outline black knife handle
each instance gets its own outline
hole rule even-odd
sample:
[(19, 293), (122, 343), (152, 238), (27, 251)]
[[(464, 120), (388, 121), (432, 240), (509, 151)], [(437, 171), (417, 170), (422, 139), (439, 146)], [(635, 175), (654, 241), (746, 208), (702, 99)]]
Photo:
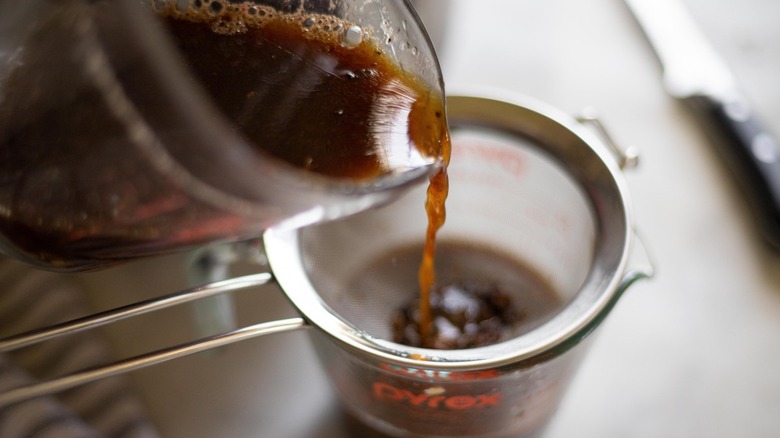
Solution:
[(776, 249), (780, 250), (780, 143), (764, 127), (751, 111), (746, 101), (740, 98), (722, 100), (707, 96), (695, 96), (686, 99), (696, 110), (700, 111), (709, 127), (708, 131), (714, 135), (723, 159), (736, 177), (743, 191), (755, 210), (760, 228), (765, 239)]

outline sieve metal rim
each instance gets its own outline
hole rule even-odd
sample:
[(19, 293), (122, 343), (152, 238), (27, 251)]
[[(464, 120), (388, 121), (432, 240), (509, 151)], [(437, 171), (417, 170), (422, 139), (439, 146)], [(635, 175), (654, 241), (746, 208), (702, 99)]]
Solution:
[[(532, 98), (497, 89), (473, 88), (448, 94), (447, 109), (451, 127), (466, 124), (494, 127), (544, 142), (535, 144), (563, 162), (571, 161), (573, 157), (566, 157), (567, 148), (577, 147), (606, 172), (600, 175), (613, 184), (615, 208), (619, 215), (611, 220), (622, 225), (622, 229), (612, 231), (604, 229), (603, 206), (593, 206), (594, 217), (598, 230), (591, 272), (571, 302), (553, 318), (530, 332), (494, 345), (465, 350), (437, 350), (409, 347), (370, 336), (334, 313), (320, 297), (309, 280), (299, 252), (300, 230), (269, 229), (263, 236), (269, 264), (276, 280), (288, 298), (308, 323), (326, 333), (330, 339), (368, 358), (404, 366), (432, 369), (465, 371), (509, 366), (516, 367), (528, 366), (563, 353), (587, 337), (607, 315), (625, 289), (637, 279), (653, 274), (645, 267), (628, 269), (629, 257), (636, 237), (633, 228), (633, 215), (626, 182), (612, 152), (596, 135), (571, 116)], [(572, 175), (590, 197), (594, 190), (605, 190), (585, 185), (584, 175)], [(573, 145), (562, 140), (574, 140), (577, 144)], [(566, 166), (566, 172), (574, 170)]]

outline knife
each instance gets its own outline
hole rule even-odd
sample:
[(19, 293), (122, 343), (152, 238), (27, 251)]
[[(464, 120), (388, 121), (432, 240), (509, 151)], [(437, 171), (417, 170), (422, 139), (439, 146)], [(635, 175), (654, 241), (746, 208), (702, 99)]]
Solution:
[(686, 103), (697, 112), (708, 131), (715, 136), (715, 143), (727, 165), (732, 171), (755, 211), (761, 233), (774, 248), (780, 250), (780, 145), (776, 139), (762, 124), (752, 110), (729, 68), (707, 41), (679, 0), (624, 0), (629, 9), (644, 32), (662, 65), (664, 87), (670, 95)]

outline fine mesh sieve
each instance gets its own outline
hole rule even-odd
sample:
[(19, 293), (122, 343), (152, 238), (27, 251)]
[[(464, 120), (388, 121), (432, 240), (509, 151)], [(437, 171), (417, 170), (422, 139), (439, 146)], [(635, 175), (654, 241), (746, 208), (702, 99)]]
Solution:
[[(555, 293), (558, 297), (556, 308), (544, 309), (544, 315), (534, 314), (536, 324), (525, 323), (515, 328), (511, 338), (547, 319), (575, 294), (587, 276), (591, 263), (596, 233), (593, 215), (582, 191), (549, 156), (533, 149), (531, 144), (486, 130), (462, 127), (453, 131), (453, 163), (449, 171), (451, 191), (447, 203), (447, 220), (437, 239), (437, 279), (440, 284), (469, 280), (494, 283), (509, 295), (518, 311), (545, 298), (535, 294)], [(414, 300), (418, 293), (417, 276), (427, 221), (424, 209), (426, 189), (421, 187), (388, 206), (349, 219), (308, 228), (300, 232), (300, 256), (306, 270), (305, 275), (328, 308), (357, 329), (377, 338), (391, 339), (390, 323), (393, 311)]]
[[(471, 369), (518, 361), (576, 343), (603, 318), (620, 293), (634, 278), (635, 271), (626, 269), (633, 237), (627, 194), (613, 152), (581, 125), (532, 101), (507, 103), (496, 99), (450, 96), (447, 103), (453, 138), (447, 220), (438, 237), (439, 246), (454, 241), (489, 249), (511, 262), (526, 266), (557, 293), (561, 304), (529, 324), (520, 325), (506, 340), (494, 345), (465, 350), (440, 351), (406, 347), (390, 342), (390, 321), (394, 311), (416, 294), (416, 259), (394, 257), (391, 249), (422, 245), (426, 222), (424, 208), (424, 187), (387, 206), (344, 220), (310, 227), (300, 231), (270, 230), (264, 239), (272, 271), (290, 299), (308, 321), (342, 343), (389, 361), (434, 367)], [(521, 308), (532, 291), (522, 285), (523, 276), (489, 262), (449, 263), (445, 251), (436, 270), (441, 280), (461, 276), (501, 276), (497, 280)], [(384, 262), (382, 270), (369, 269)]]
[[(653, 274), (632, 228), (628, 196), (619, 167), (633, 163), (608, 141), (603, 142), (579, 122), (534, 101), (519, 97), (509, 102), (497, 98), (450, 95), (447, 101), (453, 140), (447, 222), (438, 235), (437, 274), (439, 283), (461, 278), (483, 278), (497, 282), (519, 308), (527, 305), (529, 297), (545, 289), (553, 290), (558, 299), (496, 344), (466, 350), (433, 350), (403, 346), (391, 341), (390, 322), (394, 311), (417, 294), (417, 271), (425, 232), (424, 187), (412, 191), (392, 203), (348, 218), (301, 229), (272, 229), (265, 232), (263, 243), (270, 272), (211, 284), (57, 326), (0, 340), (0, 353), (147, 312), (249, 286), (276, 281), (302, 316), (253, 326), (125, 360), (110, 365), (0, 394), (1, 406), (253, 337), (308, 327), (339, 350), (323, 360), (329, 370), (343, 365), (333, 356), (346, 355), (369, 363), (445, 372), (508, 368), (517, 369), (562, 355), (588, 335), (605, 318), (623, 291), (636, 280)], [(452, 249), (466, 247), (476, 251), (459, 252)]]

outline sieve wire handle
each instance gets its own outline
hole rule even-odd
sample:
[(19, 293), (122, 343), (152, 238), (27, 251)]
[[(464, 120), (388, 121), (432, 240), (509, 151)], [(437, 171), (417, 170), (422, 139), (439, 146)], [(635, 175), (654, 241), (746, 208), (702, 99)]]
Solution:
[[(307, 327), (307, 323), (299, 317), (285, 319), (257, 324), (151, 352), (108, 364), (16, 388), (0, 394), (0, 408), (38, 397), (51, 394), (94, 381), (144, 368), (174, 359), (264, 335), (296, 330)], [(85, 331), (135, 316), (225, 293), (266, 284), (273, 280), (271, 273), (260, 273), (207, 284), (168, 295), (102, 312), (86, 317), (0, 339), (0, 353), (12, 351), (58, 337)]]

